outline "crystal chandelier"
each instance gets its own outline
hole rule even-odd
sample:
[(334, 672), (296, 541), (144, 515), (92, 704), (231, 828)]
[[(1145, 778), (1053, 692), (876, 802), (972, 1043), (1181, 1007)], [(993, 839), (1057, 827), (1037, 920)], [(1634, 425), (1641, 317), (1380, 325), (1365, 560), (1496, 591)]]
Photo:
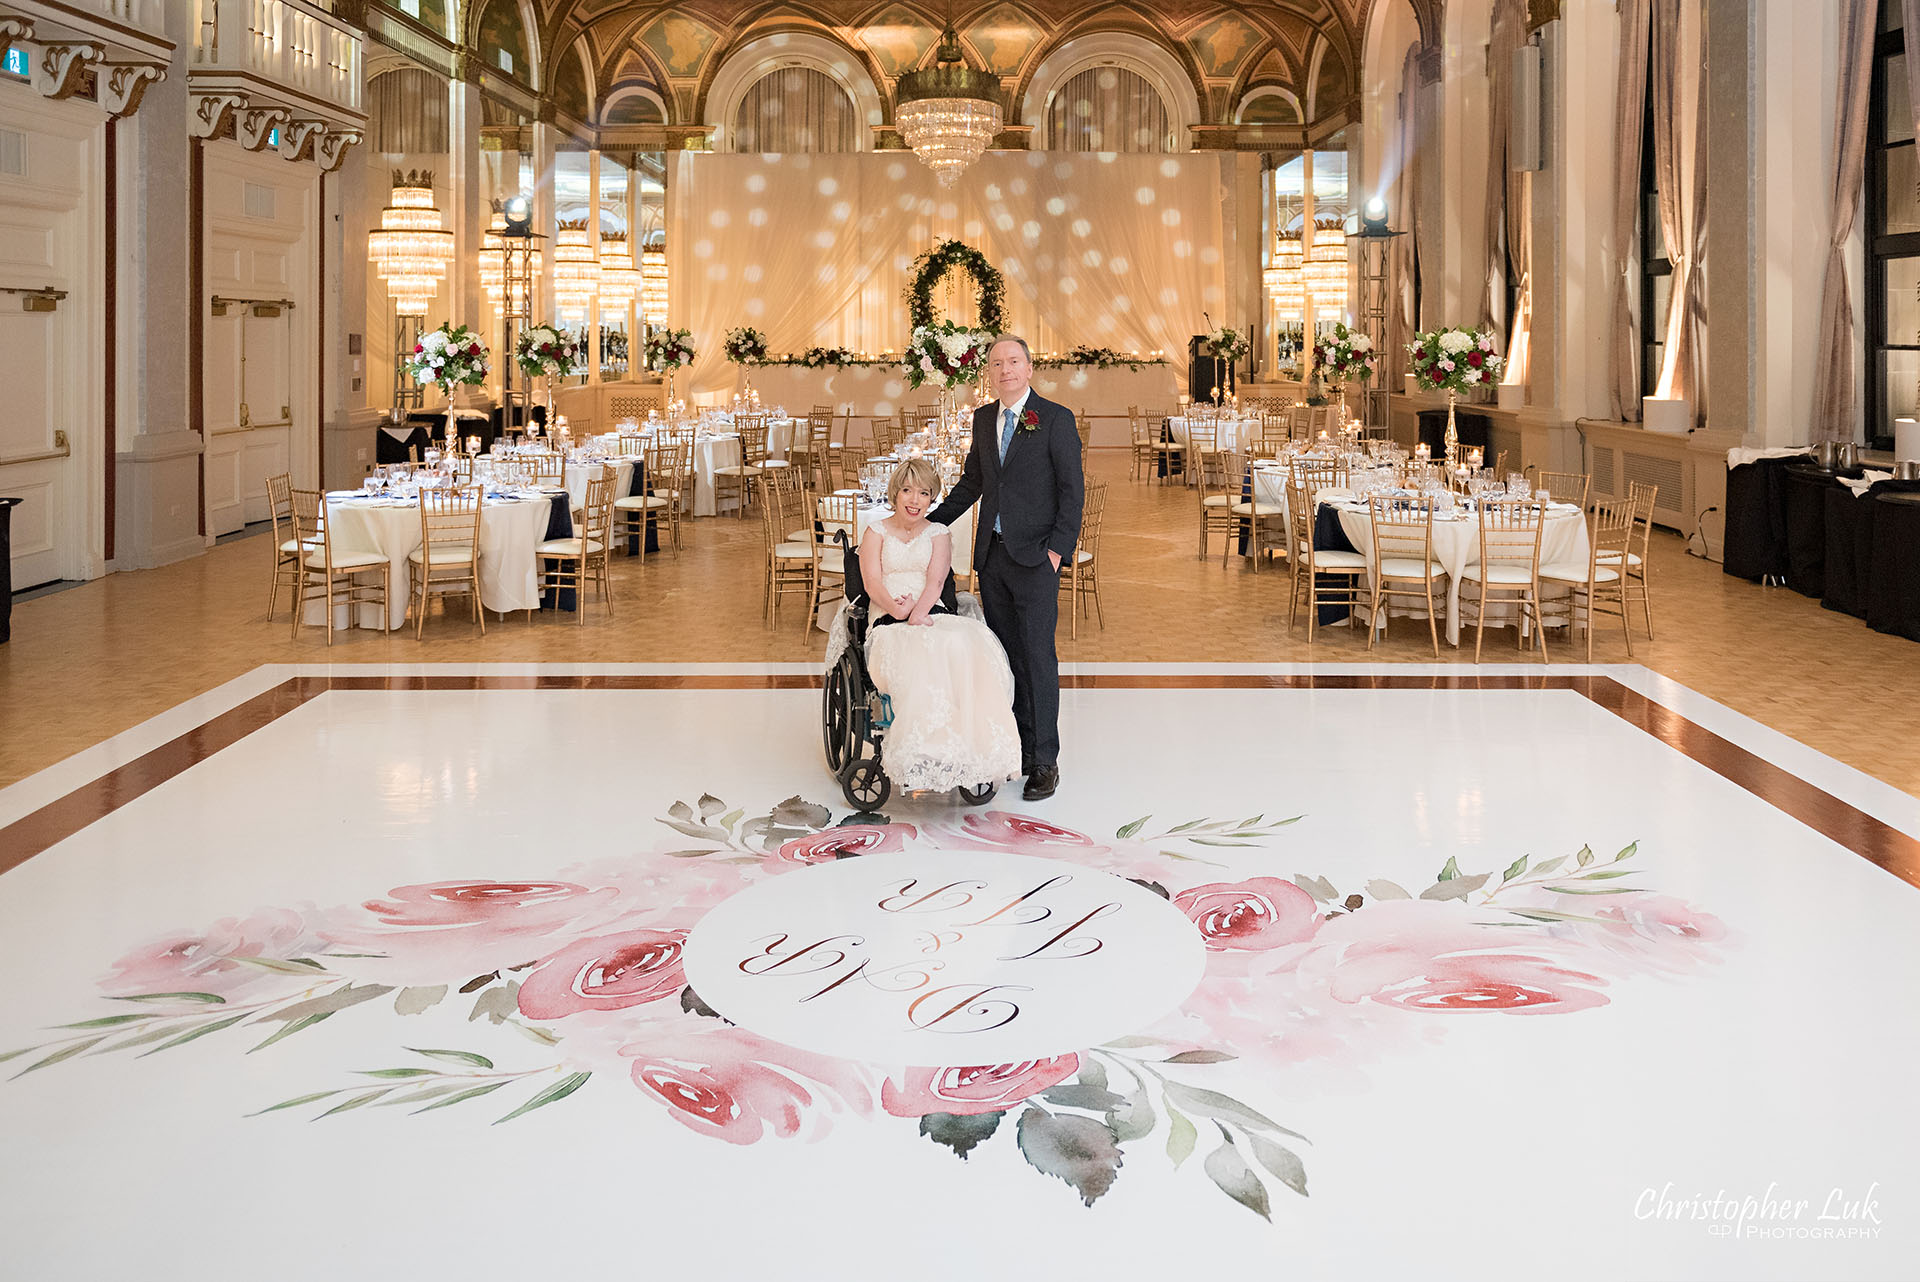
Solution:
[(666, 254), (663, 249), (647, 249), (642, 252), (639, 271), (642, 283), (640, 302), (644, 323), (653, 326), (662, 326), (667, 322), (669, 277)]
[(965, 66), (949, 11), (948, 22), (936, 54), (937, 66), (908, 72), (897, 79), (895, 93), (895, 124), (902, 139), (937, 176), (943, 186), (953, 186), (961, 172), (977, 159), (1002, 129), (1004, 123), (999, 77)]
[(1312, 254), (1302, 264), (1306, 287), (1312, 297), (1316, 313), (1326, 313), (1321, 319), (1334, 319), (1336, 314), (1345, 311), (1348, 299), (1348, 264), (1345, 232), (1338, 219), (1319, 220), (1312, 234)]
[(622, 311), (638, 298), (641, 288), (641, 273), (628, 250), (628, 242), (624, 236), (603, 236), (600, 243), (600, 277), (598, 296), (603, 307)]
[(391, 204), (382, 212), (381, 225), (368, 234), (368, 257), (375, 265), (377, 275), (385, 282), (397, 315), (423, 316), (453, 258), (453, 234), (441, 227), (441, 217), (433, 202), (431, 171), (395, 171), (392, 175)]
[(1276, 239), (1272, 265), (1263, 272), (1264, 282), (1280, 322), (1298, 323), (1304, 319), (1306, 288), (1302, 265), (1303, 254), (1300, 236), (1283, 234)]
[(585, 222), (560, 223), (552, 257), (552, 276), (555, 305), (559, 311), (583, 315), (598, 295), (601, 271), (596, 254), (596, 246)]

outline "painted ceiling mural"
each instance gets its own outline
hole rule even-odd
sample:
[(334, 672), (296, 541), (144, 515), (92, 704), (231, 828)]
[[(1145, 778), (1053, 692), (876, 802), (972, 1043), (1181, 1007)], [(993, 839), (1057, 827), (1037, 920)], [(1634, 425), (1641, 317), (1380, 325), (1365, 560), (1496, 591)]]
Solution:
[[(1185, 68), (1208, 123), (1230, 123), (1240, 101), (1253, 89), (1284, 88), (1322, 118), (1352, 103), (1368, 14), (1381, 0), (1261, 0), (1255, 3), (1223, 3), (1219, 0), (1154, 0), (1146, 4), (1091, 0), (961, 0), (952, 15), (969, 64), (997, 72), (1016, 102), (1049, 52), (1078, 37), (1108, 32), (1129, 32), (1162, 48)], [(749, 41), (788, 32), (827, 37), (856, 55), (885, 96), (898, 75), (932, 63), (948, 8), (935, 0), (532, 0), (527, 7), (537, 20), (548, 85), (561, 58), (582, 58), (595, 71), (589, 97), (599, 103), (615, 85), (646, 85), (670, 105), (674, 124), (699, 123), (706, 88), (731, 51)], [(510, 74), (531, 87), (535, 83), (524, 61), (527, 42), (510, 19), (512, 0), (489, 0), (484, 9), (479, 43), (488, 68), (497, 70), (503, 47), (516, 55)], [(1430, 42), (1437, 31), (1442, 0), (1389, 0), (1410, 5)], [(410, 15), (445, 0), (383, 0)]]

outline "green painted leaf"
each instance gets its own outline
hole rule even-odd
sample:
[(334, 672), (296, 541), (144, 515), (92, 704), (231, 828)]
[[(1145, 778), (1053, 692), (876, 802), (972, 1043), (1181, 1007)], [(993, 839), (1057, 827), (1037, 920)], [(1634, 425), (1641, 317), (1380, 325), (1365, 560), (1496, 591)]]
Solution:
[(324, 1012), (305, 1016), (288, 1021), (277, 1031), (246, 1052), (250, 1054), (305, 1029), (309, 1028), (330, 1017), (332, 1012)]
[(281, 1102), (245, 1116), (256, 1117), (268, 1113), (305, 1105), (342, 1092), (339, 1090), (329, 1090), (307, 1094)]
[(1406, 900), (1413, 898), (1411, 893), (1392, 881), (1381, 879), (1367, 881), (1365, 888), (1367, 895), (1377, 901)]
[(1220, 837), (1204, 837), (1197, 836), (1189, 838), (1194, 844), (1211, 847), (1248, 848), (1258, 848), (1261, 843)]
[(1121, 1149), (1111, 1130), (1103, 1123), (1079, 1116), (1049, 1114), (1038, 1108), (1028, 1108), (1017, 1122), (1018, 1145), (1027, 1162), (1037, 1170), (1065, 1181), (1079, 1193), (1084, 1204), (1089, 1207), (1113, 1186), (1123, 1161)]
[(1555, 885), (1546, 888), (1557, 893), (1587, 895), (1638, 893), (1636, 888), (1621, 886), (1577, 886)]
[(462, 1065), (468, 1067), (490, 1070), (495, 1067), (493, 1061), (480, 1054), (456, 1050), (406, 1047), (410, 1052), (440, 1061)]
[(388, 1087), (380, 1087), (360, 1095), (333, 1107), (319, 1115), (316, 1120), (361, 1107), (384, 1096), (394, 1088)]
[(0, 1062), (4, 1062), (27, 1054), (39, 1049), (39, 1045), (22, 1048), (0, 1054)]
[(1615, 862), (1622, 861), (1631, 857), (1637, 853), (1638, 843), (1636, 840), (1620, 850), (1614, 857)]
[(571, 1075), (539, 1093), (527, 1102), (493, 1123), (497, 1125), (538, 1108), (565, 1098), (577, 1090), (589, 1080), (591, 1073), (579, 1072)]
[(676, 801), (669, 808), (669, 816), (684, 821), (693, 819), (694, 810), (683, 801)]
[(703, 821), (709, 819), (726, 809), (725, 803), (709, 794), (702, 794), (697, 803), (699, 816)]
[(517, 995), (520, 987), (518, 981), (511, 981), (505, 985), (487, 988), (477, 997), (473, 1008), (468, 1017), (468, 1022), (474, 1022), (484, 1017), (497, 1026), (518, 1012)]
[(1230, 1141), (1206, 1156), (1203, 1168), (1215, 1185), (1241, 1205), (1270, 1221), (1270, 1204), (1266, 1188)]
[(1606, 869), (1595, 869), (1578, 875), (1581, 880), (1586, 881), (1614, 879), (1627, 876), (1634, 875), (1637, 870), (1631, 869)]
[(458, 1078), (450, 1081), (443, 1080), (431, 1084), (404, 1089), (402, 1093), (383, 1099), (374, 1107), (384, 1107), (421, 1102), (442, 1097), (468, 1088), (471, 1084), (471, 1078)]
[(110, 1053), (156, 1042), (172, 1036), (182, 1031), (184, 1025), (178, 1018), (167, 1017), (162, 1024), (146, 1026), (134, 1036), (98, 1048), (93, 1054)]
[(1169, 1080), (1164, 1087), (1168, 1103), (1205, 1117), (1236, 1123), (1242, 1126), (1269, 1130), (1303, 1139), (1301, 1135), (1281, 1126), (1252, 1108), (1220, 1093)]
[(260, 1022), (277, 1020), (295, 1021), (317, 1014), (331, 1014), (374, 999), (394, 991), (391, 986), (374, 984), (362, 985), (347, 984), (315, 997), (279, 1008), (262, 1016)]
[(246, 956), (234, 956), (230, 960), (276, 973), (312, 977), (315, 971), (321, 969), (317, 964), (310, 961), (303, 965), (291, 960)]
[(1577, 852), (1576, 859), (1579, 866), (1584, 867), (1592, 863), (1594, 856), (1590, 846), (1583, 845), (1583, 847)]
[(1121, 826), (1116, 832), (1116, 838), (1123, 839), (1134, 837), (1141, 831), (1150, 819), (1152, 815), (1146, 815)]
[(225, 1004), (225, 998), (211, 993), (193, 992), (169, 992), (115, 997), (111, 1000), (141, 1002), (184, 1001), (203, 1004)]
[(934, 1113), (922, 1116), (919, 1125), (920, 1134), (948, 1148), (962, 1160), (967, 1159), (972, 1149), (990, 1137), (996, 1131), (1005, 1111), (993, 1111), (985, 1113), (968, 1115)]
[(422, 1108), (413, 1111), (413, 1115), (449, 1106), (488, 1094), (510, 1084), (503, 1080), (471, 1088), (437, 1101)]
[(730, 832), (734, 826), (744, 815), (744, 809), (735, 809), (720, 817), (718, 826)]
[(1183, 1052), (1170, 1057), (1161, 1062), (1168, 1064), (1213, 1064), (1231, 1061), (1237, 1058), (1235, 1055), (1220, 1051), (1197, 1049)]
[(119, 1015), (106, 1016), (88, 1020), (54, 1026), (63, 1029), (83, 1029), (112, 1027), (132, 1022), (166, 1018), (158, 1013), (132, 1013)]
[(449, 985), (442, 984), (434, 986), (411, 986), (401, 988), (395, 997), (394, 1004), (395, 1013), (402, 1016), (419, 1015), (436, 1005), (446, 997)]
[(1197, 1142), (1197, 1130), (1191, 1120), (1177, 1110), (1169, 1107), (1169, 1132), (1165, 1150), (1176, 1170), (1193, 1152)]
[(1509, 881), (1526, 871), (1528, 861), (1527, 856), (1523, 855), (1516, 860), (1504, 870), (1501, 879), (1503, 883)]
[(1203, 859), (1176, 851), (1163, 849), (1159, 852), (1162, 856), (1183, 861), (1200, 863), (1212, 867), (1223, 867), (1218, 862)]
[(14, 1075), (15, 1079), (42, 1068), (75, 1057), (107, 1038), (110, 1034), (101, 1034), (89, 1039), (84, 1039), (55, 1051)]
[(1049, 1103), (1061, 1107), (1079, 1108), (1104, 1114), (1124, 1103), (1123, 1097), (1107, 1089), (1079, 1084), (1061, 1084), (1047, 1089), (1041, 1096)]
[(1306, 1170), (1300, 1158), (1284, 1147), (1256, 1133), (1249, 1133), (1248, 1138), (1250, 1148), (1259, 1164), (1288, 1187), (1302, 1196), (1308, 1196)]
[(1419, 898), (1428, 901), (1442, 901), (1463, 899), (1476, 890), (1480, 889), (1490, 878), (1490, 874), (1483, 873), (1470, 876), (1457, 876), (1441, 881), (1421, 892)]
[(1096, 1060), (1089, 1058), (1082, 1058), (1076, 1080), (1084, 1085), (1105, 1090), (1110, 1083), (1105, 1067)]
[(1451, 855), (1436, 879), (1443, 882), (1460, 876), (1456, 858)]
[(1339, 897), (1336, 888), (1326, 879), (1312, 875), (1295, 873), (1292, 878), (1294, 884), (1308, 893), (1319, 902), (1329, 902)]
[(1144, 1089), (1136, 1089), (1121, 1099), (1120, 1103), (1107, 1113), (1106, 1120), (1117, 1141), (1124, 1143), (1143, 1138), (1152, 1132), (1156, 1123), (1156, 1117), (1150, 1100)]
[(358, 1070), (356, 1075), (366, 1076), (383, 1079), (416, 1078), (426, 1076), (439, 1076), (439, 1070), (411, 1067), (376, 1070)]
[(1168, 835), (1188, 831), (1196, 828), (1207, 822), (1203, 819), (1196, 819), (1176, 826), (1168, 830)]
[(1136, 1035), (1128, 1035), (1109, 1040), (1101, 1045), (1104, 1047), (1118, 1049), (1133, 1049), (1166, 1045), (1165, 1040), (1158, 1038)]
[(1553, 872), (1565, 864), (1567, 856), (1560, 856), (1548, 861), (1534, 865), (1530, 871), (1535, 874), (1543, 876)]
[(247, 1011), (195, 1027), (152, 1048), (138, 1057), (145, 1057), (188, 1042), (235, 1025), (247, 1017)]

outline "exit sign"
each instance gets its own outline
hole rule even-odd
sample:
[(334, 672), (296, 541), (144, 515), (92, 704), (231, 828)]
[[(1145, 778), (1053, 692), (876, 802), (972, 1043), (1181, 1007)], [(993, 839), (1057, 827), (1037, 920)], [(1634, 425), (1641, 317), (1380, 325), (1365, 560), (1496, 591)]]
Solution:
[(12, 46), (7, 49), (2, 69), (7, 74), (25, 79), (31, 77), (27, 51), (21, 46)]

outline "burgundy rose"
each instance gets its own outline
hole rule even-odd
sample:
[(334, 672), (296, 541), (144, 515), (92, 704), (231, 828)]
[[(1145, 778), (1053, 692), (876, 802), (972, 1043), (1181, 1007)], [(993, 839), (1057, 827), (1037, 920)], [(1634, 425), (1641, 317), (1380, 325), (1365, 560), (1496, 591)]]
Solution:
[(1074, 1074), (1080, 1065), (1077, 1055), (1069, 1054), (1048, 1059), (999, 1065), (906, 1069), (902, 1079), (889, 1078), (881, 1087), (881, 1103), (888, 1113), (902, 1117), (920, 1117), (931, 1113), (978, 1114), (1001, 1111), (1055, 1085)]
[(910, 824), (855, 824), (828, 829), (808, 837), (791, 839), (780, 846), (774, 858), (777, 863), (812, 864), (831, 862), (843, 855), (894, 852), (904, 849), (904, 840), (917, 837), (917, 830)]
[(1475, 368), (1481, 367), (1483, 363), (1483, 354), (1478, 350), (1469, 351), (1467, 358), (1469, 365)]
[(685, 931), (637, 930), (575, 942), (539, 963), (523, 982), (518, 999), (522, 1014), (537, 1020), (553, 1020), (590, 1010), (618, 1010), (647, 1003), (679, 992), (687, 985), (682, 965)]
[(1206, 948), (1216, 951), (1262, 951), (1304, 941), (1312, 936), (1321, 921), (1313, 898), (1293, 883), (1276, 878), (1258, 877), (1235, 883), (1212, 883), (1185, 890), (1174, 896), (1172, 901), (1198, 926)]

